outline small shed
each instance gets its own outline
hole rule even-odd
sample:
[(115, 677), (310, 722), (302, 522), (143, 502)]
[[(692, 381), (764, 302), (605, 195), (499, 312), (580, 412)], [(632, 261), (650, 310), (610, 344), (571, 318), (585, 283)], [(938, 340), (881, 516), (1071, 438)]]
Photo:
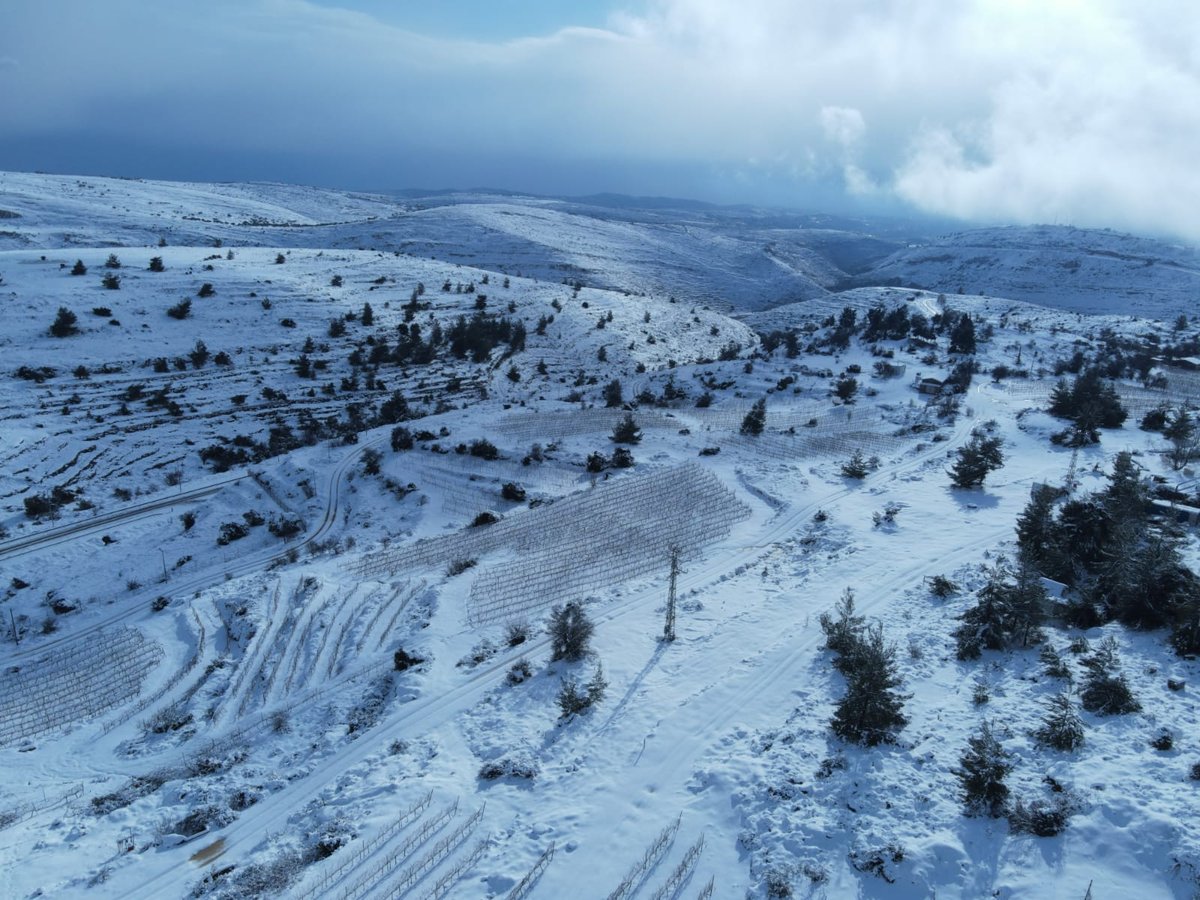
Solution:
[(914, 382), (914, 386), (919, 393), (930, 395), (941, 395), (944, 391), (945, 384), (942, 380), (932, 377), (922, 377), (918, 376)]

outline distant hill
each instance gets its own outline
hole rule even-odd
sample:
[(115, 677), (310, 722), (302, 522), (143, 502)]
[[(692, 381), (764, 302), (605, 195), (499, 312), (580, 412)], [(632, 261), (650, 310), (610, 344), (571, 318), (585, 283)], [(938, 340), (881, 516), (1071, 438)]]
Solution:
[(985, 294), (1091, 314), (1124, 314), (1166, 319), (1182, 314), (1196, 315), (1200, 293), (1200, 252), (1195, 248), (1104, 230), (1043, 226), (984, 228), (950, 234), (931, 242), (905, 248), (851, 279), (848, 286), (898, 285), (945, 293)]
[(683, 200), (603, 194), (578, 198), (533, 197), (500, 191), (407, 191), (376, 194), (277, 184), (204, 184), (0, 172), (0, 249), (55, 249), (77, 246), (197, 245), (315, 247), (398, 253), (554, 282), (574, 282), (625, 293), (662, 295), (725, 310), (755, 311), (808, 301), (857, 287), (915, 287), (939, 293), (989, 295), (1085, 313), (1138, 315), (1163, 319), (1196, 314), (1200, 285), (1200, 250), (1110, 231), (1051, 226), (981, 228), (936, 236), (934, 221), (870, 218), (715, 205)]

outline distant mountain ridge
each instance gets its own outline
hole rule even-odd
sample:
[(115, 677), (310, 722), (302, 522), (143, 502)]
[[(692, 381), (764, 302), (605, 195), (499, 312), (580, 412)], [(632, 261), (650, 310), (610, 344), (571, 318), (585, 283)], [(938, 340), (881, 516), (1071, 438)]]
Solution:
[(984, 294), (1086, 313), (1140, 315), (1157, 318), (1196, 313), (1200, 286), (1200, 252), (1195, 248), (1111, 231), (1047, 225), (978, 228), (937, 235), (931, 222), (719, 206), (696, 201), (603, 194), (573, 198), (537, 197), (502, 191), (400, 191), (376, 194), (267, 183), (205, 184), (0, 172), (0, 209), (13, 215), (0, 220), (0, 250), (154, 244), (314, 246), (402, 253), (558, 282), (566, 280), (631, 293), (658, 294), (729, 310), (761, 310), (870, 286), (916, 287), (942, 293)]

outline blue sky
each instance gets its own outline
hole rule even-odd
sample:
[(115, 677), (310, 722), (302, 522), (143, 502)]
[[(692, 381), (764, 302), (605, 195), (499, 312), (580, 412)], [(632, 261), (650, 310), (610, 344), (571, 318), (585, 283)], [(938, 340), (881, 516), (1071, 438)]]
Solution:
[(925, 212), (981, 222), (1055, 222), (1113, 227), (1200, 240), (1200, 165), (1200, 19), (1191, 0), (657, 0), (482, 3), (360, 0), (2, 0), (0, 18), (0, 168), (201, 180), (279, 180), (358, 189), (492, 187), (540, 193), (583, 194), (606, 191), (823, 209)]
[(319, 5), (354, 9), (368, 14), (383, 22), (413, 31), (439, 37), (493, 41), (548, 34), (569, 26), (603, 27), (614, 10), (642, 6), (636, 2), (618, 4), (604, 0), (494, 0), (490, 2), (454, 0), (442, 3), (435, 0), (353, 0), (342, 2), (335, 0), (320, 0)]

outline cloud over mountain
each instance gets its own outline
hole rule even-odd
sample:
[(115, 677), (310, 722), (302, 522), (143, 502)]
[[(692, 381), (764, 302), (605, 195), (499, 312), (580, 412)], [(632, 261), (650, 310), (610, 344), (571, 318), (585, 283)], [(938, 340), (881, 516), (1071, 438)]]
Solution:
[(0, 164), (18, 168), (40, 151), (57, 167), (115, 170), (123, 160), (169, 178), (169, 163), (190, 168), (178, 177), (273, 177), (362, 186), (484, 183), (535, 191), (621, 190), (793, 204), (910, 204), (920, 210), (979, 220), (1068, 222), (1162, 232), (1200, 240), (1200, 177), (1193, 158), (1200, 134), (1200, 21), (1180, 0), (963, 0), (844, 0), (658, 0), (611, 14), (607, 28), (567, 28), (545, 35), (494, 41), (425, 37), (359, 12), (295, 0), (220, 0), (198, 5), (50, 0), (8, 8), (0, 48), (0, 105), (8, 135), (0, 140)]

